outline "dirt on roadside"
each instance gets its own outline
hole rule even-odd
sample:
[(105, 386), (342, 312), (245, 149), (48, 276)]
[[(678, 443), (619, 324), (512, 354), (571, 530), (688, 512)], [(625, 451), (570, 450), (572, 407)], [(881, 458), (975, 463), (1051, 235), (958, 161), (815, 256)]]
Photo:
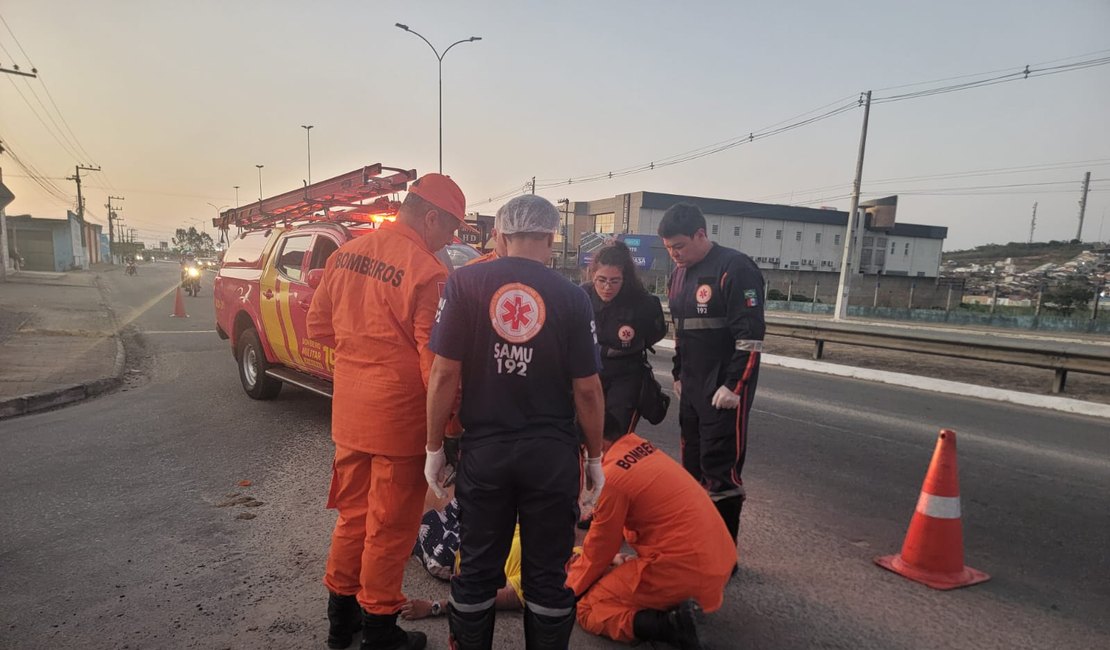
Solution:
[[(822, 362), (896, 372), (1038, 394), (1050, 394), (1054, 371), (1009, 364), (978, 361), (842, 344), (825, 343)], [(1106, 404), (1110, 404), (1110, 376), (1069, 372), (1063, 397)], [(768, 335), (765, 346), (766, 353), (797, 358), (811, 359), (815, 344), (811, 341)]]

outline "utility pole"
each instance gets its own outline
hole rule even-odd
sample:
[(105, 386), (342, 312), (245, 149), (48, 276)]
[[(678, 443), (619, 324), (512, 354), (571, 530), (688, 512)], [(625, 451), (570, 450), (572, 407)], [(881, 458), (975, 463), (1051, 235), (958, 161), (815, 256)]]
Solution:
[(236, 185), (235, 187), (234, 185), (236, 200), (236, 206), (234, 207), (238, 208), (239, 206), (239, 190), (240, 186)]
[(833, 319), (838, 321), (846, 318), (849, 299), (850, 284), (854, 269), (852, 263), (854, 252), (854, 240), (858, 216), (860, 193), (868, 123), (872, 91), (866, 91), (864, 102), (864, 113), (857, 162), (850, 207), (842, 256), (842, 261), (838, 283), (837, 298)]
[[(117, 206), (113, 208), (112, 201), (124, 201), (123, 197), (108, 196), (108, 202), (105, 206), (108, 212), (109, 230), (109, 263), (115, 265), (115, 234), (113, 222), (119, 218), (116, 215), (116, 210), (123, 209)], [(122, 232), (121, 237), (122, 240)]]
[[(66, 179), (76, 181), (78, 202), (77, 209), (78, 221), (83, 227), (84, 223), (84, 202), (82, 194), (80, 171), (85, 171), (98, 172), (102, 170), (99, 166), (95, 167), (84, 166), (79, 164), (75, 166), (75, 175)], [(85, 239), (82, 235), (82, 244), (85, 245)]]
[(536, 186), (536, 178), (534, 175), (531, 180), (531, 194), (535, 196)]
[(1079, 204), (1079, 220), (1076, 238), (1077, 241), (1082, 241), (1082, 232), (1088, 195), (1091, 172), (1087, 171), (1085, 175), (1083, 186), (1082, 195)]
[(563, 226), (562, 267), (564, 271), (567, 267), (568, 243), (570, 234), (569, 229), (569, 199), (562, 199), (558, 202), (564, 206), (563, 211)]
[[(7, 230), (5, 208), (15, 197), (3, 184), (2, 168), (0, 168), (0, 283), (7, 280), (9, 260), (9, 247), (7, 235)], [(3, 146), (0, 144), (0, 153), (4, 152)]]
[(1036, 217), (1038, 202), (1034, 202), (1032, 210), (1032, 215), (1029, 238), (1028, 243), (1033, 243), (1034, 239), (1034, 234), (1036, 221)]

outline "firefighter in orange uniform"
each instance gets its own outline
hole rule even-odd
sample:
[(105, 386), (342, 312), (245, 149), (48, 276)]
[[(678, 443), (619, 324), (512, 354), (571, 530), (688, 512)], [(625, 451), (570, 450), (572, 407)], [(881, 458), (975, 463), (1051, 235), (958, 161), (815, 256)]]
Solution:
[[(636, 433), (625, 433), (612, 416), (607, 416), (605, 434), (607, 448), (602, 460), (605, 482), (582, 553), (569, 562), (567, 583), (578, 597), (577, 620), (584, 630), (619, 641), (664, 641), (685, 650), (701, 648), (695, 623), (701, 611), (711, 612), (721, 608), (724, 589), (735, 563), (735, 543), (704, 488), (679, 464)], [(626, 539), (636, 554), (628, 558), (617, 553)]]
[(401, 591), (404, 567), (419, 527), (427, 487), (423, 473), (426, 434), (425, 407), (427, 381), (433, 356), (427, 347), (441, 292), (449, 272), (433, 254), (451, 241), (457, 228), (464, 226), (465, 197), (449, 176), (428, 174), (413, 182), (395, 220), (348, 242), (330, 257), (308, 314), (308, 336), (336, 348), (331, 432), (336, 449), (328, 507), (338, 509), (324, 580), (329, 592), (329, 648), (346, 648), (361, 627), (363, 650), (422, 649), (427, 642), (424, 633), (403, 631), (395, 621), (405, 599)]

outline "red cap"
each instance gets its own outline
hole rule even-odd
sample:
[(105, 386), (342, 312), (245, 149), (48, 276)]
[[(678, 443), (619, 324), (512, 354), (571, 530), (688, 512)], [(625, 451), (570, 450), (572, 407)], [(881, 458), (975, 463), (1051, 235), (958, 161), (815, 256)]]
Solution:
[(465, 230), (475, 233), (479, 232), (465, 221), (465, 198), (463, 193), (454, 181), (448, 176), (436, 173), (428, 173), (413, 181), (407, 191), (422, 198), (457, 219)]

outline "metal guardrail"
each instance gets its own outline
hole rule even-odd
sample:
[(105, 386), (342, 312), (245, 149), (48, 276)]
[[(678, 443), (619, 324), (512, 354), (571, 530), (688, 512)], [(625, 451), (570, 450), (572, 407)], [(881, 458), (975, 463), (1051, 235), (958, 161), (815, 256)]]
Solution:
[(1110, 376), (1110, 345), (1061, 341), (1043, 337), (1022, 338), (995, 333), (954, 331), (928, 328), (910, 328), (869, 323), (840, 322), (767, 315), (767, 334), (815, 341), (813, 359), (821, 359), (825, 342), (871, 347), (1025, 366), (1054, 370), (1052, 393), (1063, 393), (1068, 371)]

